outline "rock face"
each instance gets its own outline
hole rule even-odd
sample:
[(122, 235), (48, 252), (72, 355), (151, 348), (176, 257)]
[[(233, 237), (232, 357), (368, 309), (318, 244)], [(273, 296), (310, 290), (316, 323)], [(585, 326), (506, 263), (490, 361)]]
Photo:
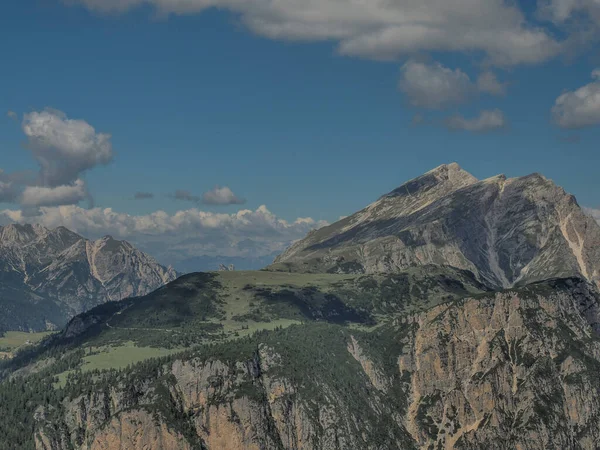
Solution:
[(0, 307), (4, 309), (4, 329), (45, 329), (64, 325), (69, 318), (101, 303), (146, 294), (175, 279), (177, 275), (173, 269), (161, 266), (153, 258), (134, 248), (131, 244), (106, 237), (96, 241), (90, 241), (62, 227), (52, 230), (36, 225), (10, 225), (0, 228)]
[(600, 437), (600, 387), (596, 381), (600, 370), (600, 342), (595, 334), (600, 322), (600, 301), (593, 287), (583, 280), (567, 279), (541, 283), (516, 290), (508, 290), (437, 306), (424, 312), (396, 319), (377, 331), (363, 332), (320, 324), (236, 344), (233, 352), (215, 346), (210, 354), (177, 358), (153, 368), (146, 366), (128, 375), (114, 375), (94, 386), (85, 381), (81, 394), (64, 400), (58, 411), (38, 410), (36, 440), (38, 450), (133, 448), (172, 449), (204, 448), (209, 450), (284, 449), (529, 449), (594, 449)]
[(492, 448), (546, 449), (550, 448), (589, 449), (596, 448), (600, 432), (600, 404), (596, 382), (600, 367), (600, 345), (595, 332), (600, 316), (597, 296), (587, 284), (573, 279), (550, 284), (549, 294), (531, 291), (497, 293), (484, 299), (469, 299), (460, 304), (433, 308), (430, 312), (408, 320), (413, 329), (408, 335), (409, 351), (398, 359), (399, 371), (411, 377), (407, 427), (420, 448), (469, 449)]
[(574, 198), (552, 182), (539, 174), (509, 179), (502, 175), (479, 182), (455, 163), (441, 166), (403, 185), (362, 210), (332, 225), (313, 232), (278, 257), (271, 269), (310, 272), (371, 273), (400, 271), (413, 265), (434, 264), (451, 266), (472, 271), (481, 281), (494, 288), (504, 288), (556, 277), (580, 276), (600, 286), (600, 226), (582, 211)]

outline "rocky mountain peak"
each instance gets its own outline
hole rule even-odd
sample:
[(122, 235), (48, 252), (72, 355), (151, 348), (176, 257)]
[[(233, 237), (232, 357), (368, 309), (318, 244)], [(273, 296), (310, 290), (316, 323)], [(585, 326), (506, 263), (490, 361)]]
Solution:
[[(16, 298), (21, 298), (23, 302), (22, 309), (35, 310), (31, 319), (26, 322), (15, 319), (12, 329), (44, 329), (47, 322), (60, 327), (71, 317), (99, 304), (123, 299), (132, 296), (144, 295), (177, 278), (177, 271), (161, 265), (152, 257), (138, 250), (126, 241), (119, 241), (107, 236), (96, 241), (91, 241), (63, 227), (49, 230), (39, 225), (15, 224), (0, 228), (0, 279), (7, 280), (1, 287), (14, 293), (10, 299), (0, 296), (0, 309), (3, 301), (12, 301)], [(44, 310), (33, 308), (28, 302), (44, 299)], [(44, 316), (37, 318), (37, 311)]]
[(555, 277), (584, 277), (600, 286), (600, 226), (582, 211), (574, 197), (566, 192), (551, 180), (538, 173), (516, 178), (500, 175), (479, 181), (456, 165), (448, 163), (410, 181), (353, 215), (318, 231), (297, 242), (279, 257), (271, 268), (305, 272), (380, 273), (401, 271), (411, 266), (429, 264), (446, 265), (471, 271), (483, 282), (493, 288), (505, 288)]
[(461, 168), (456, 162), (439, 166), (426, 173), (403, 184), (388, 194), (384, 195), (383, 198), (388, 198), (400, 196), (414, 196), (432, 190), (449, 192), (477, 182), (477, 178)]
[(23, 244), (31, 242), (39, 237), (48, 233), (47, 229), (39, 225), (23, 224), (10, 224), (0, 228), (0, 243), (5, 244)]

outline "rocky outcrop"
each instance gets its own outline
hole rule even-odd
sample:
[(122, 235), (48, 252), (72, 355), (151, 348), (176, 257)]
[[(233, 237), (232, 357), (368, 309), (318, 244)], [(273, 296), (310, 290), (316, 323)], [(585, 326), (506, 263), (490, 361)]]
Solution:
[[(63, 227), (50, 230), (38, 225), (15, 225), (0, 227), (0, 308), (6, 316), (4, 329), (40, 330), (64, 325), (68, 319), (99, 304), (134, 296), (144, 295), (175, 279), (178, 274), (171, 268), (166, 268), (157, 263), (154, 259), (125, 242), (106, 237), (96, 241), (89, 241)], [(29, 310), (29, 316), (22, 313)]]
[(355, 399), (357, 403), (366, 402), (359, 415), (334, 388), (323, 381), (319, 387), (327, 398), (315, 404), (305, 387), (283, 374), (283, 368), (289, 364), (274, 348), (261, 344), (251, 358), (235, 362), (216, 360), (204, 361), (199, 358), (177, 360), (161, 369), (157, 378), (138, 379), (137, 385), (117, 382), (118, 387), (65, 399), (59, 410), (49, 411), (43, 410), (37, 414), (36, 449), (41, 450), (65, 450), (72, 447), (82, 450), (140, 448), (156, 449), (203, 448), (210, 450), (235, 449), (261, 450), (340, 449), (385, 449), (397, 444), (407, 449), (402, 442), (408, 435), (400, 421), (387, 431), (389, 435), (373, 441), (369, 437), (384, 414), (392, 414), (392, 410), (382, 405), (383, 397)]
[(387, 194), (363, 210), (332, 225), (313, 232), (278, 257), (271, 269), (311, 272), (370, 273), (402, 271), (411, 266), (428, 264), (447, 265), (472, 271), (481, 281), (494, 288), (501, 289), (556, 277), (578, 276), (600, 285), (600, 226), (580, 208), (574, 197), (540, 174), (508, 179), (503, 175), (479, 181), (455, 164), (441, 166)]
[(467, 449), (490, 448), (545, 449), (549, 448), (592, 449), (599, 438), (600, 422), (600, 389), (595, 382), (600, 368), (600, 343), (593, 329), (598, 319), (598, 297), (584, 282), (568, 280), (552, 284), (553, 292), (527, 291), (498, 293), (483, 299), (469, 299), (459, 304), (438, 306), (425, 314), (402, 320), (397, 326), (413, 325), (407, 340), (407, 352), (398, 358), (398, 370), (410, 380), (410, 404), (406, 418), (408, 430), (421, 448)]
[[(97, 433), (90, 444), (86, 444), (76, 447), (84, 450), (192, 450), (193, 448), (182, 435), (172, 431), (163, 423), (157, 422), (148, 412), (141, 410), (124, 412), (111, 418), (104, 428)], [(64, 440), (56, 442), (42, 431), (35, 436), (36, 448), (42, 450), (59, 450), (65, 448), (70, 448), (68, 442)]]

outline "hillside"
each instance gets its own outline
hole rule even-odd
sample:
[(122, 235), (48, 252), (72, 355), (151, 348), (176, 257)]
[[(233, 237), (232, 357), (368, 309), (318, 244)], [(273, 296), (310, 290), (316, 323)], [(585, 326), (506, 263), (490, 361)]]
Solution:
[(136, 249), (129, 243), (106, 237), (96, 241), (90, 241), (62, 227), (50, 230), (38, 225), (14, 225), (0, 227), (0, 330), (19, 330), (32, 331), (60, 328), (72, 317), (99, 304), (148, 293), (176, 278), (176, 272), (160, 265), (152, 258)]
[(414, 268), (404, 273), (377, 275), (298, 274), (274, 273), (266, 271), (246, 272), (223, 272), (188, 274), (146, 296), (102, 305), (74, 318), (67, 326), (55, 344), (70, 343), (72, 339), (79, 344), (117, 343), (131, 341), (144, 345), (156, 346), (201, 344), (209, 340), (229, 339), (261, 329), (315, 321), (345, 325), (354, 324), (370, 327), (386, 320), (389, 314), (419, 310), (442, 302), (488, 291), (470, 273), (454, 269), (431, 266)]
[[(41, 353), (0, 385), (0, 413), (19, 421), (19, 426), (8, 420), (0, 428), (0, 442), (21, 442), (21, 448), (53, 449), (201, 449), (400, 449), (557, 448), (592, 449), (599, 438), (600, 390), (595, 381), (600, 371), (600, 341), (596, 335), (600, 322), (600, 299), (593, 286), (580, 279), (551, 280), (495, 293), (455, 284), (449, 289), (445, 277), (422, 278), (413, 286), (428, 285), (440, 300), (409, 306), (417, 298), (402, 296), (402, 288), (381, 305), (369, 303), (360, 311), (349, 297), (336, 306), (336, 312), (361, 311), (367, 315), (326, 316), (327, 305), (313, 300), (320, 295), (304, 297), (311, 306), (297, 309), (277, 301), (278, 317), (296, 317), (269, 328), (269, 323), (237, 318), (237, 328), (226, 323), (241, 291), (252, 291), (247, 303), (265, 296), (255, 294), (268, 287), (281, 294), (281, 282), (267, 274), (249, 289), (245, 283), (250, 273), (219, 280), (219, 275), (191, 275), (148, 297), (123, 303), (111, 312), (101, 310), (115, 303), (87, 312), (88, 326), (68, 329), (63, 335), (47, 341)], [(203, 304), (204, 324), (210, 324), (215, 314), (224, 326), (215, 333), (195, 334), (196, 345), (184, 352), (101, 373), (92, 366), (103, 346), (139, 337), (138, 345), (160, 345), (148, 337), (173, 326), (161, 339), (183, 344), (176, 334), (194, 335), (200, 328), (182, 320), (190, 311), (182, 311), (180, 299), (187, 296), (193, 309)], [(321, 295), (340, 286), (372, 286), (377, 299), (381, 297), (370, 276), (324, 275), (308, 274), (285, 285), (286, 291), (301, 288), (308, 279)], [(181, 311), (180, 322), (131, 323), (150, 308), (167, 312)], [(415, 283), (422, 275), (411, 272), (405, 278)], [(250, 323), (253, 332), (237, 336)], [(23, 412), (22, 395), (31, 402)], [(50, 391), (42, 387), (54, 381), (56, 386)], [(257, 308), (268, 312), (268, 300)], [(19, 417), (36, 417), (29, 424)]]
[(517, 178), (507, 178), (501, 175), (480, 182), (455, 164), (441, 166), (403, 185), (362, 210), (332, 225), (310, 233), (306, 238), (296, 243), (276, 259), (272, 269), (307, 272), (354, 273), (376, 273), (401, 271), (407, 267), (426, 264), (447, 265), (472, 271), (482, 282), (497, 288), (505, 288), (556, 277), (583, 277), (596, 284), (600, 284), (600, 226), (580, 208), (574, 197), (540, 174)]

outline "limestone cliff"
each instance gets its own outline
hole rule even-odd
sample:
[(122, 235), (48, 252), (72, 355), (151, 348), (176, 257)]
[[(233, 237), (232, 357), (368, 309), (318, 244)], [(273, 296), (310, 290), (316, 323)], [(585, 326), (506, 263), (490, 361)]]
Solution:
[(597, 336), (600, 319), (600, 301), (593, 285), (578, 279), (560, 279), (442, 304), (420, 313), (399, 317), (378, 329), (367, 332), (324, 324), (307, 325), (258, 335), (229, 344), (209, 348), (97, 380), (81, 380), (80, 394), (65, 398), (61, 405), (38, 410), (36, 441), (38, 450), (89, 449), (147, 448), (152, 449), (188, 448), (223, 449), (515, 449), (594, 449), (600, 438), (600, 341)]

